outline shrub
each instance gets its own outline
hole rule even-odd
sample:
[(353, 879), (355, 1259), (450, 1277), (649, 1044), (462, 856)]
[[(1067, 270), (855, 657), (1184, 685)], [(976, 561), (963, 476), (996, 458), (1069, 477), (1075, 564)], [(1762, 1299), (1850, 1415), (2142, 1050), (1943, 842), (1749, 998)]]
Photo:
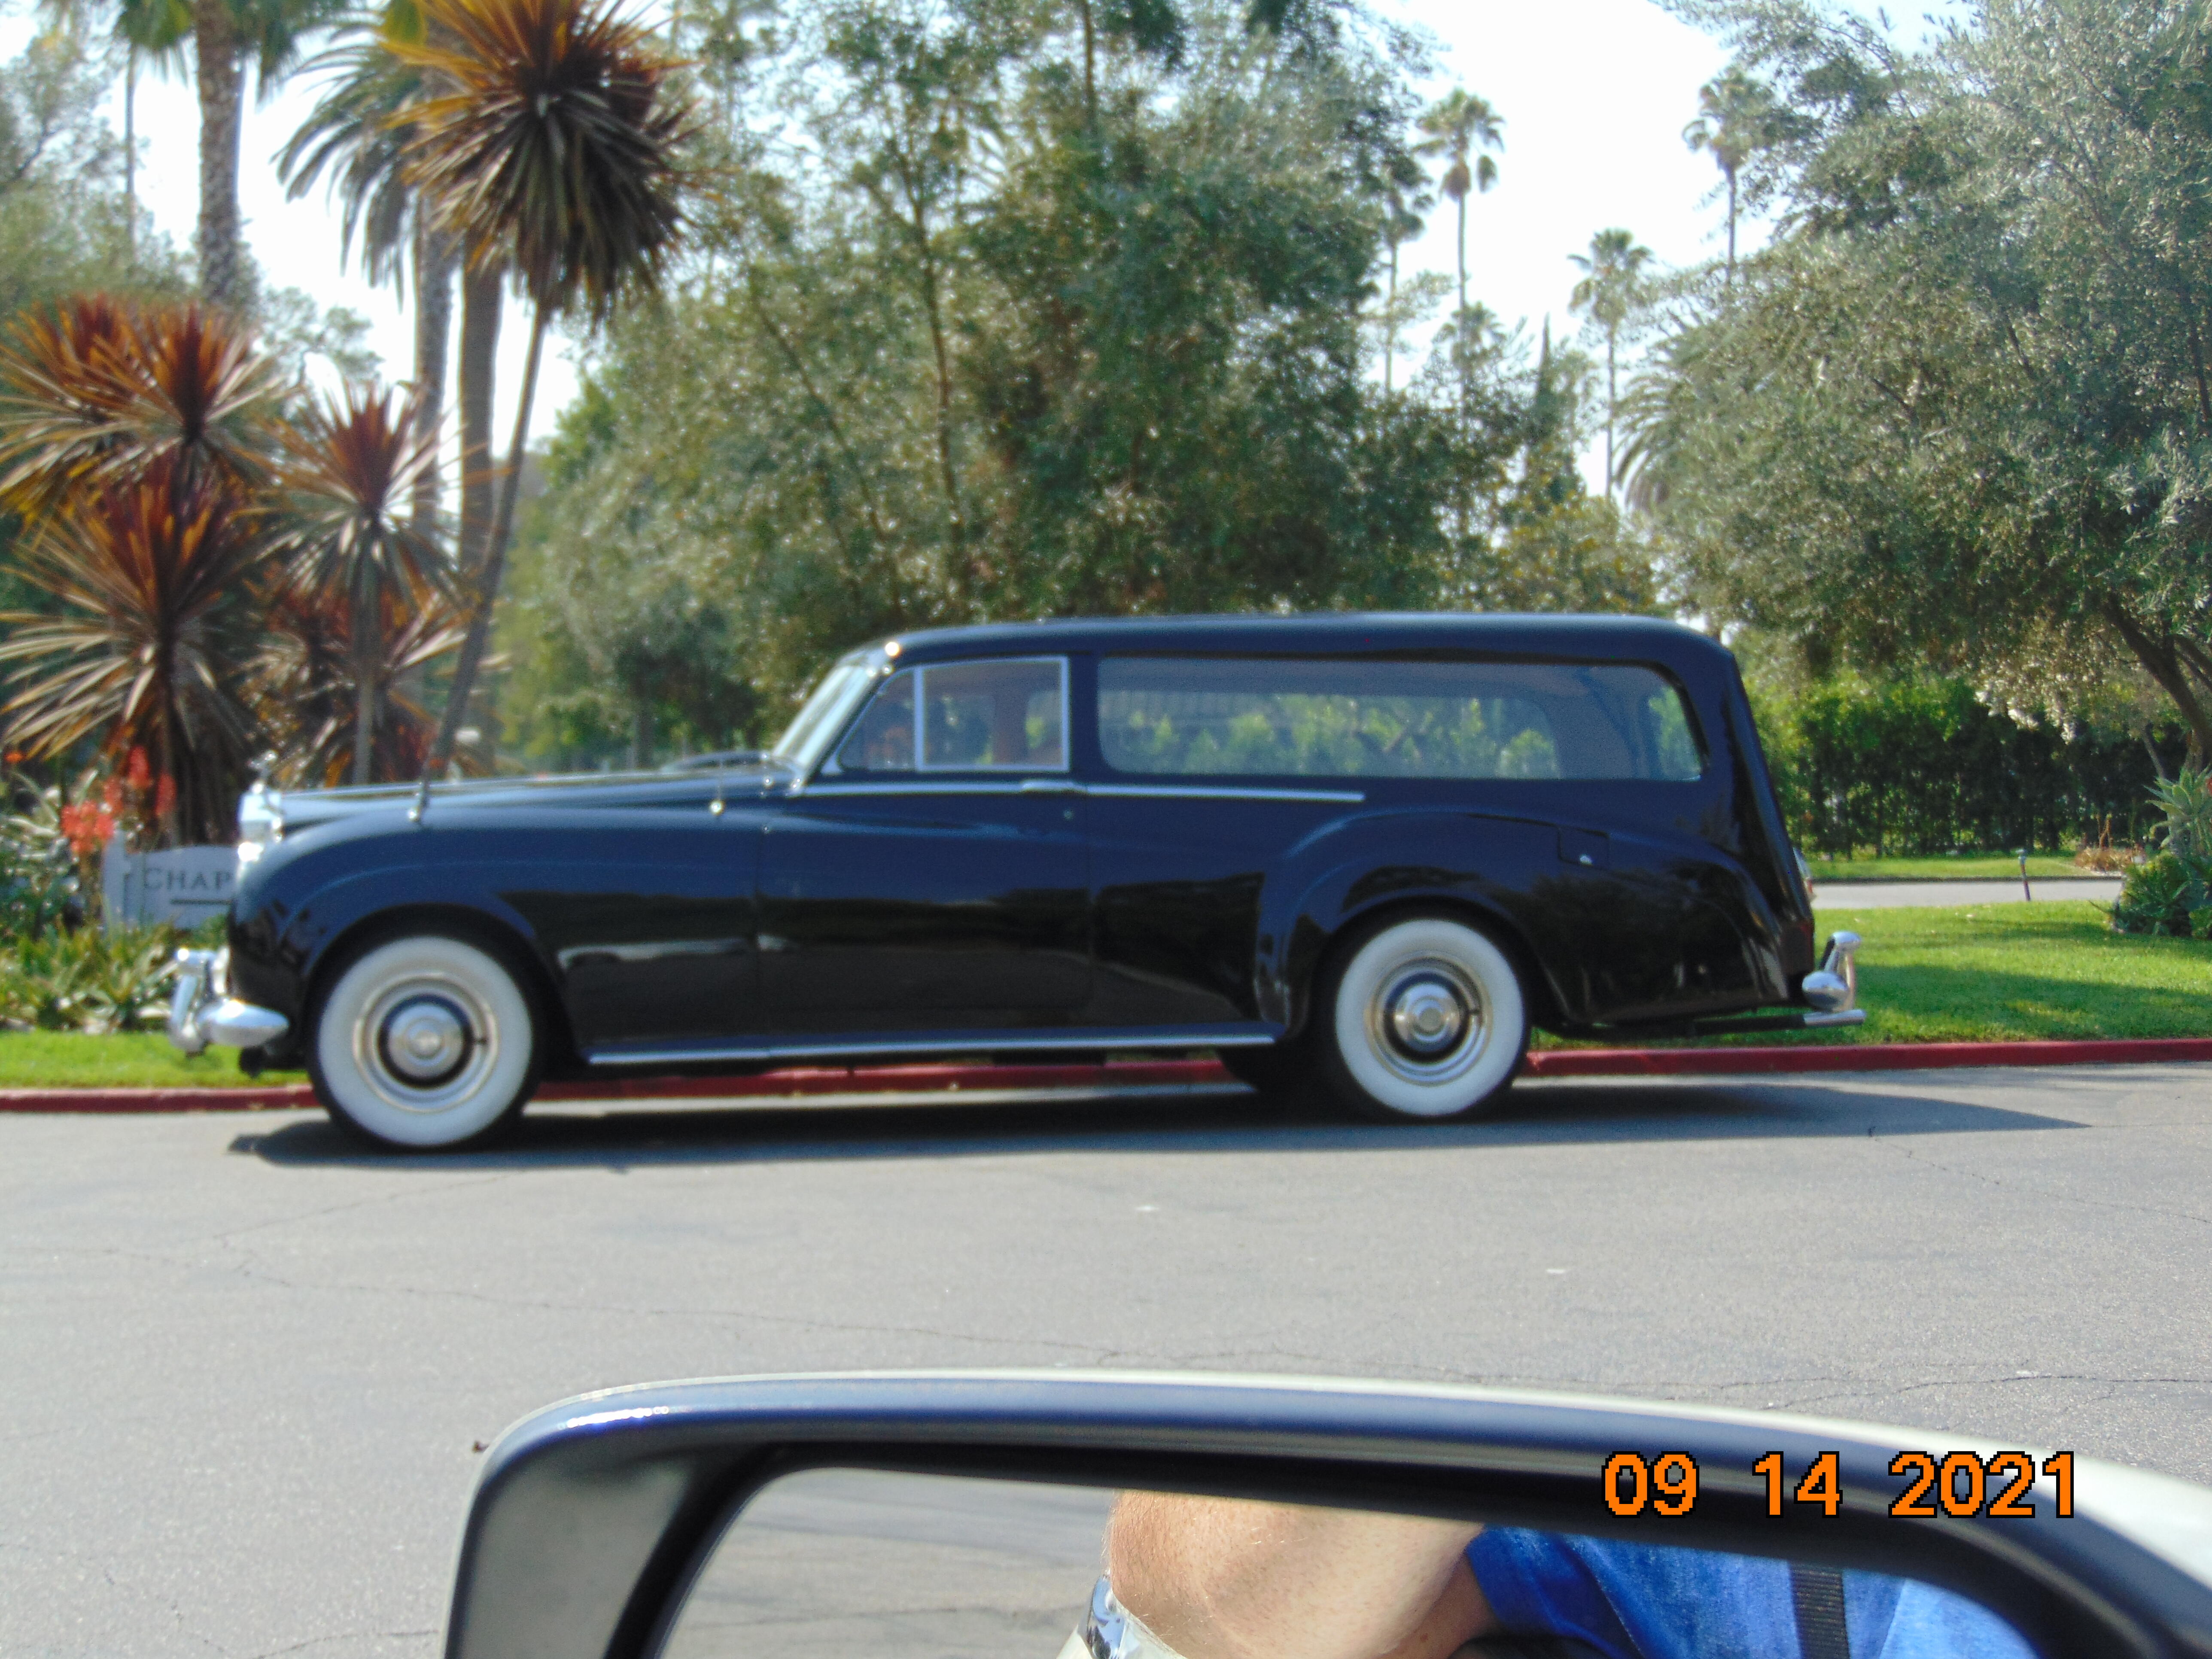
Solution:
[(0, 952), (0, 1024), (22, 1029), (105, 1033), (144, 1028), (161, 1020), (173, 978), (175, 952), (184, 936), (173, 927), (160, 926), (145, 928), (53, 930), (35, 939), (21, 940)]

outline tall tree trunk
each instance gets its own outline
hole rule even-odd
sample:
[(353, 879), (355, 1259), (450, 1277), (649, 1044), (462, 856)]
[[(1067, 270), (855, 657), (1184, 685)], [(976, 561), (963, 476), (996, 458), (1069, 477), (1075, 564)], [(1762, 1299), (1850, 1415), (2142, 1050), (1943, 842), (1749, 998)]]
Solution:
[(461, 564), (465, 573), (473, 573), (482, 562), (495, 509), (495, 475), (492, 445), (497, 345), (504, 292), (504, 272), (468, 270), (462, 277), (462, 317), (459, 368), (461, 495)]
[(1398, 319), (1395, 299), (1399, 259), (1399, 241), (1395, 234), (1389, 239), (1389, 277), (1385, 318), (1384, 386), (1386, 396), (1392, 392), (1395, 342)]
[(353, 615), (349, 617), (356, 701), (351, 781), (358, 787), (372, 782), (377, 672), (380, 659), (380, 606), (374, 580), (363, 580), (353, 595)]
[(1734, 274), (1736, 260), (1737, 195), (1735, 170), (1731, 167), (1726, 173), (1728, 193), (1726, 274), (1725, 278), (1725, 291), (1732, 293)]
[(126, 47), (126, 70), (124, 108), (124, 135), (126, 211), (126, 255), (135, 274), (136, 265), (136, 221), (137, 217), (135, 106), (137, 48), (133, 45)]
[[(417, 222), (412, 254), (416, 289), (413, 370), (416, 433), (437, 435), (441, 427), (453, 304), (453, 279), (458, 259), (453, 240), (425, 222)], [(411, 517), (417, 528), (426, 528), (435, 520), (441, 503), (441, 475), (434, 467), (422, 474), (414, 488)]]
[(496, 506), (478, 575), (469, 628), (462, 647), (447, 707), (426, 771), (426, 780), (442, 769), (449, 762), (486, 645), (514, 521), (544, 337), (550, 315), (542, 302), (535, 307), (507, 465), (499, 482)]
[(1608, 503), (1612, 503), (1613, 493), (1615, 414), (1617, 401), (1616, 354), (1617, 329), (1609, 325), (1607, 330), (1607, 393), (1606, 433), (1606, 494)]
[(1091, 0), (1078, 0), (1083, 40), (1084, 61), (1084, 83), (1086, 118), (1095, 127), (1097, 115), (1095, 80), (1095, 47), (1094, 24)]
[(1467, 272), (1465, 240), (1466, 221), (1466, 196), (1463, 192), (1457, 199), (1457, 285), (1459, 312), (1463, 319), (1467, 308)]
[(200, 196), (196, 246), (201, 295), (210, 305), (225, 309), (235, 306), (240, 299), (241, 226), (238, 190), (241, 123), (242, 77), (237, 31), (228, 0), (193, 0), (193, 28), (200, 120), (199, 159)]

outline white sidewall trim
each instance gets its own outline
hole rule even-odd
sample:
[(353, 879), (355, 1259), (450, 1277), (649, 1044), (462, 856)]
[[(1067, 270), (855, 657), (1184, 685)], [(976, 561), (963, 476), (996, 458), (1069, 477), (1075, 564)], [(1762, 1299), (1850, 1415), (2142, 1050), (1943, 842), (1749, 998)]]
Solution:
[[(495, 1125), (517, 1103), (533, 1074), (534, 1025), (528, 1000), (501, 963), (475, 945), (442, 935), (413, 935), (374, 948), (346, 969), (323, 1000), (313, 1036), (319, 1079), (332, 1106), (361, 1129), (389, 1145), (417, 1148), (447, 1147), (470, 1139)], [(421, 1075), (409, 1078), (400, 1067), (412, 1060)], [(410, 1037), (422, 1046), (411, 1057), (403, 1047)], [(437, 1046), (442, 1037), (448, 1043), (449, 1064)]]
[[(1516, 973), (1506, 955), (1482, 933), (1455, 921), (1430, 916), (1389, 926), (1358, 949), (1338, 980), (1331, 1020), (1338, 1054), (1351, 1080), (1381, 1108), (1411, 1117), (1449, 1117), (1475, 1106), (1509, 1083), (1524, 1047), (1527, 1028), (1525, 1002)], [(1431, 975), (1470, 995), (1477, 1014), (1467, 1041), (1430, 1062), (1394, 1058), (1380, 1027), (1379, 1006), (1395, 986), (1419, 975)]]

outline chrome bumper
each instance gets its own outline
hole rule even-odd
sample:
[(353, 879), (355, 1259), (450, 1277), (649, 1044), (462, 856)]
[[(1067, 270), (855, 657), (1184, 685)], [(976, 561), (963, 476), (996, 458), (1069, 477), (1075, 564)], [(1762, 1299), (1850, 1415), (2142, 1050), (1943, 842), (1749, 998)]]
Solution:
[(1863, 1024), (1865, 1012), (1856, 1007), (1856, 989), (1855, 957), (1862, 940), (1856, 933), (1841, 930), (1832, 937), (1820, 967), (1804, 977), (1801, 989), (1802, 997), (1813, 1011), (1803, 1018), (1808, 1028)]
[(198, 1054), (211, 1044), (243, 1048), (258, 1048), (284, 1035), (289, 1022), (281, 1014), (227, 996), (228, 951), (180, 950), (177, 954), (179, 974), (167, 1022), (167, 1036), (173, 1046), (187, 1054)]

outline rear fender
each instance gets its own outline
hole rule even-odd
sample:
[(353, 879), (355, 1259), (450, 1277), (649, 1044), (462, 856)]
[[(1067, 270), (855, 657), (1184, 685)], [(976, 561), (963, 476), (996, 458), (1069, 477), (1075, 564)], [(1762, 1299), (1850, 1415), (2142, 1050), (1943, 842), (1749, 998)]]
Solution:
[(1262, 891), (1254, 981), (1261, 1017), (1295, 1034), (1304, 1024), (1314, 986), (1331, 942), (1346, 928), (1388, 908), (1414, 907), (1463, 911), (1534, 975), (1532, 1016), (1542, 1022), (1565, 1006), (1558, 964), (1545, 961), (1510, 913), (1508, 902), (1551, 871), (1557, 856), (1558, 832), (1554, 825), (1528, 819), (1458, 811), (1364, 816), (1333, 823), (1297, 846), (1269, 877)]

